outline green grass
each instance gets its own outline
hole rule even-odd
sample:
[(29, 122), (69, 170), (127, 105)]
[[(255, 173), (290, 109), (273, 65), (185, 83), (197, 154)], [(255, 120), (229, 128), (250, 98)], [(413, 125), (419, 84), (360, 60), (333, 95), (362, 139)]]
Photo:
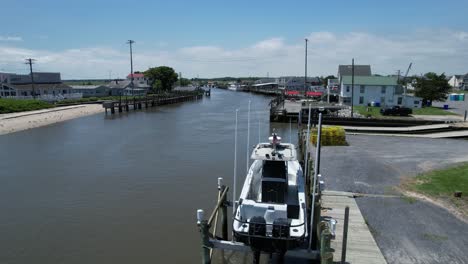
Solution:
[(424, 239), (429, 240), (435, 242), (439, 242), (443, 241), (448, 240), (448, 237), (446, 236), (439, 235), (427, 233), (424, 233), (423, 236)]
[[(364, 116), (365, 117), (382, 117), (381, 113), (380, 112), (380, 107), (376, 107), (358, 106), (354, 106), (354, 112), (356, 112)], [(369, 109), (369, 111), (366, 110)]]
[[(445, 169), (432, 171), (427, 173), (421, 174), (409, 180), (403, 184), (403, 187), (411, 191), (418, 192), (430, 197), (437, 199), (441, 199), (449, 202), (461, 210), (463, 214), (468, 214), (468, 163), (463, 163), (456, 166)], [(462, 198), (455, 198), (453, 195), (455, 191), (462, 191)]]
[(54, 105), (40, 100), (36, 100), (32, 99), (28, 100), (4, 99), (0, 99), (0, 114), (19, 112), (26, 111), (45, 109), (54, 107)]
[(416, 115), (456, 115), (456, 114), (447, 110), (441, 109), (443, 108), (436, 107), (430, 106), (432, 107), (414, 108), (413, 110), (413, 114)]
[[(430, 106), (432, 107), (414, 108), (412, 110), (414, 115), (457, 115), (457, 114), (441, 108)], [(380, 118), (384, 117), (380, 112), (380, 107), (355, 106), (354, 107), (354, 112), (356, 112), (364, 116), (365, 117), (369, 117)], [(369, 109), (369, 111), (366, 110)]]

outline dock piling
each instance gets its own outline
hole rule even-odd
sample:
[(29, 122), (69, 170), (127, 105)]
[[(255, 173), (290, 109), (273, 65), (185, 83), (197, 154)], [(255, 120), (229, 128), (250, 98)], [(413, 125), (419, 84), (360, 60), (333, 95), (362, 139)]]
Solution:
[(345, 264), (346, 260), (347, 241), (348, 230), (349, 214), (349, 206), (346, 206), (345, 209), (344, 223), (343, 236), (342, 247), (341, 260), (341, 264)]
[(333, 262), (333, 254), (331, 251), (330, 245), (331, 241), (331, 234), (327, 225), (325, 229), (326, 230), (323, 230), (321, 234), (320, 245), (320, 250), (321, 264), (332, 264)]
[(204, 219), (203, 220), (204, 215), (204, 211), (202, 209), (198, 209), (197, 212), (197, 222), (201, 236), (202, 240), (202, 264), (209, 264), (211, 263), (209, 241), (209, 228), (208, 221)]

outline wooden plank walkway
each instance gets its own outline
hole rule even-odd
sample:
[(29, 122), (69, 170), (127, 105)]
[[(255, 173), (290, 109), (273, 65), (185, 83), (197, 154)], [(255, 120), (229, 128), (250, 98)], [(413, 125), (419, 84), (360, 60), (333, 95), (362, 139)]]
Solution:
[(331, 247), (335, 250), (333, 258), (335, 264), (341, 260), (341, 255), (343, 234), (344, 216), (345, 207), (349, 206), (350, 209), (349, 214), (348, 237), (347, 245), (346, 262), (352, 264), (383, 264), (387, 263), (376, 243), (356, 203), (352, 193), (331, 191), (322, 191), (322, 217), (331, 217), (337, 221), (336, 228), (336, 236), (331, 242)]

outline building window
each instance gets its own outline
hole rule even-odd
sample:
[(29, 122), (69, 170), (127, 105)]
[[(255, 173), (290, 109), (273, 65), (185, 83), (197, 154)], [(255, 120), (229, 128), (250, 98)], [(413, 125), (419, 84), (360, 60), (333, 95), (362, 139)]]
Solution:
[(398, 97), (397, 104), (401, 105), (402, 103), (402, 97)]
[(419, 101), (414, 101), (415, 106), (416, 105), (419, 105)]
[(385, 104), (385, 97), (381, 97), (380, 102), (381, 104)]
[(362, 85), (360, 87), (360, 93), (365, 93), (365, 87), (366, 86)]
[(386, 93), (386, 86), (382, 86), (381, 89), (381, 93), (384, 94)]
[(350, 91), (350, 87), (348, 86), (346, 86), (346, 92), (349, 92)]
[(363, 104), (364, 102), (364, 98), (365, 97), (361, 96), (359, 98), (359, 104)]

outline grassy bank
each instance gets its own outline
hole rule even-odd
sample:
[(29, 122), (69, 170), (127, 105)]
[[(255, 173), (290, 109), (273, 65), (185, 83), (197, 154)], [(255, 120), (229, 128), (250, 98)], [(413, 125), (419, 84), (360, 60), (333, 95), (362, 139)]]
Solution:
[(32, 100), (26, 100), (6, 99), (0, 99), (0, 114), (19, 112), (25, 111), (29, 111), (45, 109), (54, 107), (54, 105), (43, 101), (30, 99)]
[[(456, 166), (445, 169), (432, 171), (427, 173), (421, 174), (408, 180), (402, 184), (403, 189), (405, 189), (414, 192), (420, 193), (436, 200), (441, 200), (449, 203), (460, 210), (463, 215), (468, 216), (468, 163), (463, 163)], [(457, 198), (453, 195), (455, 191), (462, 191), (462, 198)]]
[[(354, 112), (356, 112), (364, 116), (365, 117), (377, 117), (375, 118), (382, 117), (382, 116), (380, 112), (380, 107), (376, 107), (358, 106), (354, 106)], [(369, 109), (369, 111), (366, 110)]]
[(456, 114), (447, 110), (441, 109), (443, 108), (436, 107), (430, 106), (432, 107), (426, 107), (413, 109), (413, 114), (416, 115), (456, 115)]
[[(414, 108), (412, 110), (414, 115), (456, 115), (456, 114), (447, 110), (441, 109), (443, 108), (436, 107), (430, 106), (432, 107)], [(379, 118), (383, 117), (380, 112), (380, 107), (355, 106), (354, 106), (354, 112), (356, 112), (364, 116), (365, 117), (370, 117)], [(369, 111), (366, 110), (369, 109)]]

